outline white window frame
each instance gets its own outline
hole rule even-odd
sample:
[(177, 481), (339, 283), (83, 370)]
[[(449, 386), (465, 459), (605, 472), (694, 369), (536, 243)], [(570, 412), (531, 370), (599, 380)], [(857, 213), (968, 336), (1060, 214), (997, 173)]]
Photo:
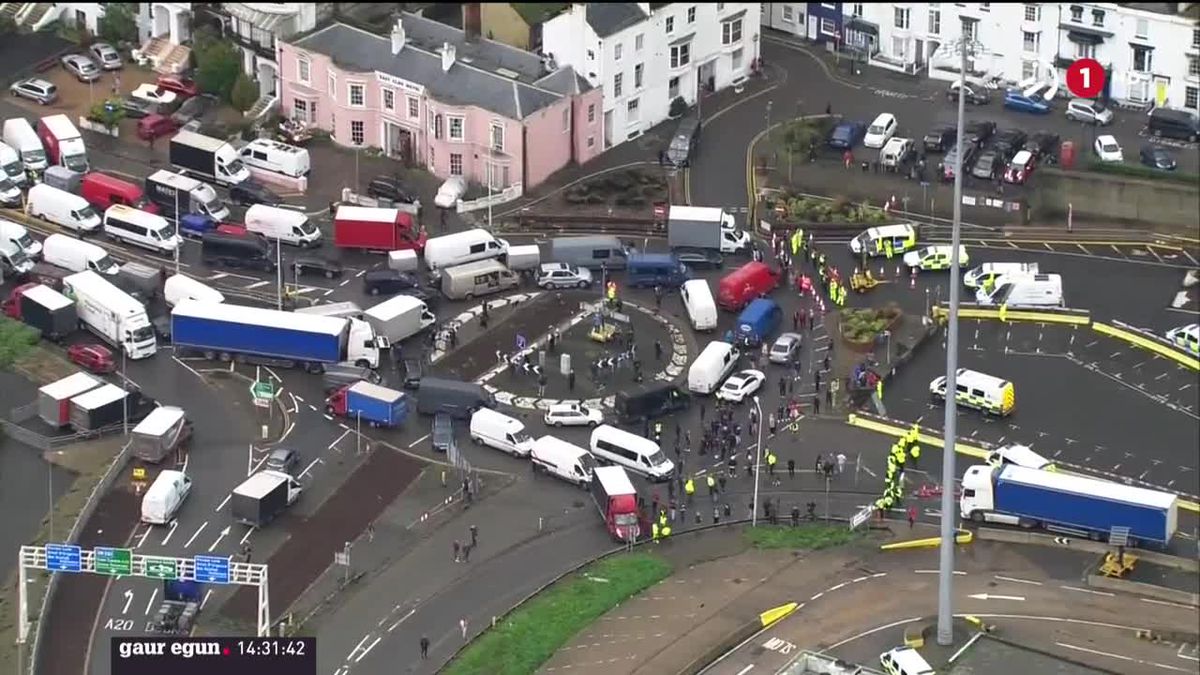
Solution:
[[(689, 25), (694, 23), (696, 19), (697, 8), (693, 5), (687, 9), (686, 21)], [(720, 8), (717, 9), (720, 11)]]
[(1106, 12), (1102, 10), (1093, 9), (1092, 14), (1092, 26), (1094, 27), (1103, 28), (1105, 24)]
[[(292, 115), (295, 120), (303, 123), (307, 123), (310, 121), (309, 112), (309, 103), (306, 99), (298, 98), (294, 98)], [(301, 108), (303, 109), (301, 113)]]
[(618, 62), (622, 59), (623, 53), (623, 43), (619, 42), (615, 42), (613, 50), (613, 54), (614, 62)]
[(1024, 4), (1024, 21), (1029, 22), (1040, 22), (1040, 5), (1031, 3)]
[(381, 88), (381, 106), (383, 110), (394, 113), (396, 109), (396, 93), (394, 89), (388, 88)]
[(668, 79), (668, 102), (681, 95), (680, 92), (680, 78), (677, 76)]
[(691, 61), (690, 54), (690, 42), (686, 42), (678, 45), (671, 46), (669, 56), (669, 66), (671, 70), (682, 68), (689, 65)]
[[(1186, 86), (1185, 89), (1184, 108), (1196, 109), (1200, 107), (1200, 87)], [(1189, 103), (1188, 98), (1192, 98), (1190, 106)]]
[[(366, 84), (361, 82), (347, 82), (347, 93), (346, 102), (349, 107), (358, 108), (366, 108)], [(360, 101), (357, 103), (354, 102), (354, 92), (358, 90)]]
[(1188, 68), (1187, 75), (1191, 78), (1200, 78), (1200, 56), (1187, 54)]
[[(1153, 50), (1145, 48), (1131, 48), (1132, 52), (1130, 66), (1134, 72), (1145, 73), (1149, 73), (1153, 71)], [(1138, 54), (1144, 55), (1143, 67), (1139, 68), (1138, 63)]]
[(591, 124), (595, 123), (596, 117), (596, 107), (594, 103), (590, 103), (587, 108), (587, 122)]
[(795, 20), (793, 7), (789, 4), (782, 4), (781, 20), (787, 23), (794, 23)]
[(819, 29), (821, 34), (827, 36), (837, 36), (837, 25), (834, 20), (826, 18), (821, 18), (819, 22)]
[(420, 98), (413, 96), (406, 96), (406, 101), (408, 117), (411, 119), (418, 120), (420, 119)]
[(634, 66), (634, 85), (635, 91), (643, 88), (644, 82), (644, 63), (639, 63)]
[(640, 33), (635, 36), (635, 52), (641, 52), (644, 48), (644, 40), (645, 36), (644, 33)]
[(894, 7), (894, 19), (893, 24), (896, 29), (901, 30), (909, 30), (911, 25), (911, 10), (906, 7)]
[[(365, 144), (365, 122), (362, 120), (352, 120), (350, 124), (350, 139), (352, 144), (356, 146), (361, 146)], [(355, 141), (355, 132), (356, 126), (357, 124), (359, 140)]]
[(1079, 23), (1083, 23), (1083, 8), (1078, 5), (1072, 5), (1069, 9), (1071, 21)]
[(667, 16), (665, 19), (665, 33), (669, 35), (674, 32), (674, 16)]
[[(449, 175), (454, 176), (464, 176), (464, 159), (462, 153), (449, 153), (448, 166)], [(457, 159), (458, 168), (457, 173), (455, 170), (455, 159)]]
[(1089, 43), (1076, 42), (1075, 45), (1075, 58), (1095, 58), (1096, 52), (1096, 45)]
[(627, 124), (632, 124), (640, 122), (640, 99), (636, 97), (628, 100), (626, 104), (626, 120)]
[[(1024, 53), (1038, 53), (1040, 46), (1040, 33), (1034, 32), (1023, 31), (1022, 34), (1023, 40), (1022, 45)], [(1032, 45), (1030, 39), (1032, 36)]]
[(614, 98), (620, 98), (623, 93), (623, 73), (617, 72), (613, 77), (612, 89)]
[[(465, 116), (459, 115), (446, 115), (446, 124), (447, 140), (455, 142), (465, 142)], [(456, 138), (454, 131), (456, 120), (458, 123), (458, 134)]]
[(736, 19), (722, 22), (722, 46), (728, 46), (741, 43), (743, 35), (743, 25), (741, 17)]
[(1194, 28), (1192, 32), (1192, 41), (1191, 45), (1193, 49), (1200, 49), (1200, 28)]
[(741, 70), (743, 66), (744, 56), (744, 49), (740, 47), (731, 53), (731, 68), (735, 73)]
[(310, 60), (304, 57), (297, 57), (296, 61), (297, 67), (297, 78), (299, 82), (307, 85), (311, 85), (311, 64)]
[(1145, 18), (1137, 18), (1135, 21), (1135, 37), (1143, 39), (1149, 39), (1149, 20)]
[(337, 100), (336, 96), (337, 90), (337, 76), (332, 72), (328, 72), (328, 94), (335, 103)]
[(588, 136), (587, 138), (586, 147), (590, 149), (594, 147), (595, 143), (595, 137), (593, 136)]
[(940, 35), (940, 10), (936, 9), (930, 9), (928, 17), (928, 33), (932, 35)]
[(864, 10), (864, 3), (852, 3), (851, 14), (854, 17), (862, 17)]
[(505, 128), (502, 122), (496, 120), (492, 120), (489, 127), (489, 146), (492, 151), (497, 152), (505, 152)]

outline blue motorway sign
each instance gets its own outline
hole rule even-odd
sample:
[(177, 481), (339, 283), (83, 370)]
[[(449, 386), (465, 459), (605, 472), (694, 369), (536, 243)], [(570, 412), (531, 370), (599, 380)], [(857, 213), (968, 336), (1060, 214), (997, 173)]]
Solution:
[(230, 557), (198, 555), (194, 557), (194, 576), (197, 582), (207, 583), (228, 584), (230, 580)]
[(82, 551), (80, 546), (64, 544), (46, 544), (45, 548), (47, 563), (46, 567), (47, 571), (70, 572), (81, 572)]

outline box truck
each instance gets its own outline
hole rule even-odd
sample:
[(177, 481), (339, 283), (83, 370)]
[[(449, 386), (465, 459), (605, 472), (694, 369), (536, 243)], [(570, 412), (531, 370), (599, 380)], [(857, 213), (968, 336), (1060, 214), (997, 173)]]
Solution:
[(232, 491), (230, 502), (233, 519), (244, 524), (257, 528), (267, 525), (280, 513), (297, 500), (302, 491), (302, 486), (296, 479), (283, 472), (270, 470), (262, 470), (249, 477)]
[(71, 399), (69, 419), (70, 425), (77, 431), (95, 431), (122, 422), (130, 404), (127, 400), (129, 392), (113, 384), (107, 384), (98, 388), (76, 396)]
[(1178, 498), (1172, 494), (1078, 475), (1047, 471), (1009, 464), (997, 468), (981, 465), (969, 467), (963, 477), (960, 501), (961, 517), (977, 522), (993, 522), (1030, 528), (1036, 527), (1106, 541), (1114, 528), (1128, 528), (1128, 541), (1131, 546), (1148, 544), (1155, 547), (1166, 547), (1177, 529)]
[(104, 382), (84, 372), (79, 372), (41, 387), (38, 391), (37, 403), (38, 413), (42, 420), (54, 428), (60, 428), (66, 426), (70, 420), (70, 402), (72, 398), (100, 387)]
[(326, 400), (326, 412), (331, 415), (364, 421), (373, 427), (396, 427), (403, 423), (408, 414), (408, 397), (405, 393), (365, 381), (360, 381), (354, 384), (339, 388)]
[(230, 216), (228, 205), (223, 202), (211, 186), (193, 178), (166, 170), (161, 170), (153, 173), (145, 179), (145, 196), (159, 208), (163, 216), (176, 220), (181, 216), (187, 214), (199, 214), (220, 222)]
[(598, 466), (593, 471), (593, 478), (590, 484), (590, 492), (608, 531), (616, 540), (624, 542), (634, 541), (640, 536), (641, 530), (637, 498), (637, 494), (625, 470), (618, 466)]
[(133, 428), (131, 435), (132, 452), (134, 456), (147, 462), (158, 463), (168, 456), (179, 451), (191, 438), (194, 425), (187, 418), (184, 410), (175, 406), (162, 406), (157, 408)]
[(15, 304), (19, 311), (19, 319), (26, 324), (38, 330), (43, 338), (58, 342), (78, 328), (78, 318), (74, 301), (44, 285), (38, 284), (28, 288), (14, 290)]
[(334, 243), (336, 247), (380, 251), (413, 250), (420, 252), (424, 250), (428, 235), (416, 225), (416, 206), (400, 205), (393, 208), (379, 208), (342, 205), (337, 208), (334, 219)]
[(248, 168), (241, 162), (238, 152), (226, 141), (184, 130), (178, 132), (170, 141), (169, 160), (172, 165), (191, 175), (223, 185), (230, 186), (248, 180), (251, 176)]
[(62, 166), (80, 174), (87, 173), (90, 169), (84, 142), (79, 131), (64, 113), (42, 117), (37, 124), (37, 132), (47, 151), (49, 164)]
[(348, 361), (363, 367), (377, 368), (379, 364), (379, 350), (389, 344), (385, 338), (377, 338), (370, 324), (360, 320), (305, 314), (223, 303), (217, 304), (186, 300), (176, 305), (171, 314), (172, 340), (177, 350), (186, 353), (198, 353), (208, 359), (234, 360), (271, 366), (290, 367), (298, 365), (312, 372), (321, 372), (326, 364)]
[(365, 320), (372, 325), (378, 335), (386, 336), (391, 343), (397, 343), (418, 333), (436, 322), (436, 317), (428, 308), (425, 302), (416, 297), (405, 295), (398, 295), (364, 311)]
[(749, 234), (737, 229), (732, 215), (717, 207), (673, 206), (668, 210), (668, 243), (671, 248), (702, 248), (718, 250), (722, 253), (738, 253), (748, 248), (750, 244)]
[(157, 350), (156, 335), (144, 305), (93, 271), (83, 271), (65, 278), (63, 284), (63, 294), (75, 301), (77, 314), (81, 323), (89, 330), (111, 345), (124, 351), (129, 358), (134, 360), (151, 357)]

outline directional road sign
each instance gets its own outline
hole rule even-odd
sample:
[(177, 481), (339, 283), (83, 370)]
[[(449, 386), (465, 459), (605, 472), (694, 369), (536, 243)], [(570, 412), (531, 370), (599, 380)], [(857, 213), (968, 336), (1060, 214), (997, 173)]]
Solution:
[(77, 545), (59, 544), (49, 544), (45, 545), (46, 559), (46, 569), (50, 571), (69, 572), (81, 572), (82, 553), (81, 548)]
[(196, 581), (207, 583), (228, 584), (230, 580), (230, 557), (198, 555), (194, 557), (194, 574)]
[(118, 576), (132, 576), (132, 550), (127, 548), (95, 547), (94, 552), (94, 567), (96, 573)]
[(148, 556), (144, 556), (144, 576), (154, 578), (173, 580), (178, 578), (178, 571), (177, 560), (173, 558), (167, 558)]

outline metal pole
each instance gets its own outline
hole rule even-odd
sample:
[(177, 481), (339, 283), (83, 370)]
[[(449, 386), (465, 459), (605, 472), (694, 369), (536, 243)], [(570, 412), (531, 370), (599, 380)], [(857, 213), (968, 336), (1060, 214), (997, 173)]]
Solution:
[[(937, 644), (944, 646), (953, 644), (952, 586), (953, 582), (956, 510), (954, 497), (956, 426), (956, 382), (958, 338), (958, 322), (960, 287), (959, 250), (961, 243), (964, 126), (965, 120), (965, 95), (958, 96), (957, 131), (957, 154), (955, 171), (949, 301), (946, 373), (946, 390), (948, 394), (945, 404), (942, 480), (943, 486), (941, 509), (941, 535), (938, 601)], [(966, 28), (964, 23), (960, 68), (962, 87), (966, 84), (967, 61), (970, 44), (966, 39)]]
[(361, 443), (362, 439), (361, 432), (361, 411), (356, 412), (356, 455), (361, 455)]
[(121, 350), (122, 356), (122, 366), (121, 375), (126, 393), (122, 400), (123, 406), (123, 434), (128, 436), (128, 411), (129, 381), (127, 377), (127, 357), (128, 341)]
[(490, 138), (489, 140), (488, 163), (486, 169), (488, 188), (487, 218), (488, 230), (493, 232), (493, 208), (492, 204), (493, 188), (493, 150)]
[(281, 243), (281, 238), (277, 236), (277, 309), (282, 311), (283, 307), (283, 276), (282, 272)]
[(54, 530), (53, 487), (53, 464), (47, 461), (48, 477), (49, 533), (49, 541), (54, 541)]
[(827, 473), (825, 480), (825, 519), (827, 526), (830, 520), (830, 478)]
[[(175, 220), (177, 228), (177, 235), (179, 232), (180, 219), (179, 212), (179, 190), (175, 190)], [(174, 253), (175, 271), (176, 275), (180, 273), (180, 250), (182, 243), (181, 239), (180, 245), (176, 247)]]
[(752, 521), (752, 527), (756, 526), (759, 489), (760, 460), (762, 451), (762, 431), (764, 424), (759, 397), (756, 395), (753, 399), (757, 415), (758, 422), (757, 427), (757, 445), (755, 455), (754, 478), (754, 486), (751, 509)]

